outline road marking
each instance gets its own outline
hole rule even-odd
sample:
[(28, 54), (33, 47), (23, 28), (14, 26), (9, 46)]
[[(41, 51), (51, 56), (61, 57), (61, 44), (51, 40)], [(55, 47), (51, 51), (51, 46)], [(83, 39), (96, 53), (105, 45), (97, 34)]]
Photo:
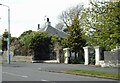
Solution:
[(45, 79), (41, 80), (42, 81), (49, 81), (47, 80), (43, 80)]
[(20, 76), (26, 78), (29, 76)]
[(12, 73), (6, 72), (2, 72), (3, 74), (7, 74), (15, 76), (23, 77), (24, 78), (28, 78), (28, 76), (20, 75)]

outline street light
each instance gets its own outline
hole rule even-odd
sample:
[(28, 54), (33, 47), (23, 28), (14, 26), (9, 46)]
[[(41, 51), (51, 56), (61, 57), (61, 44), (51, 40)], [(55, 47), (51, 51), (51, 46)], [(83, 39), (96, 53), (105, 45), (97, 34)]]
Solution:
[(7, 55), (8, 59), (7, 57), (7, 63), (10, 64), (10, 7), (6, 5), (2, 4), (0, 4), (0, 5), (4, 6), (8, 8), (8, 38), (7, 45), (8, 51)]

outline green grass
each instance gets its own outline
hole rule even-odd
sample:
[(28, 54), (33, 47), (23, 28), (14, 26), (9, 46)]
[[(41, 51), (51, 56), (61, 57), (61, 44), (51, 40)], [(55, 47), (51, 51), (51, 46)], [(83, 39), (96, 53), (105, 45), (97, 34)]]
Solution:
[(93, 70), (65, 70), (64, 73), (76, 74), (85, 75), (98, 76), (106, 77), (115, 78), (120, 78), (120, 72), (118, 76), (118, 73), (105, 72), (101, 72)]
[(0, 62), (0, 64), (3, 64), (3, 62)]

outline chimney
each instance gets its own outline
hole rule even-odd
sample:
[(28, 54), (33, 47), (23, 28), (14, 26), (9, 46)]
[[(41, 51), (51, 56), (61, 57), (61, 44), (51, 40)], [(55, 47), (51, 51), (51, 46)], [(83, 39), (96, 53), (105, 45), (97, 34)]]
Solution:
[(46, 26), (51, 25), (51, 21), (50, 23), (49, 18), (47, 18), (47, 19), (46, 25), (48, 25)]
[(5, 31), (6, 32), (8, 32), (6, 28)]
[(38, 24), (38, 31), (40, 28), (40, 24)]
[(49, 18), (47, 18), (47, 22), (49, 22)]

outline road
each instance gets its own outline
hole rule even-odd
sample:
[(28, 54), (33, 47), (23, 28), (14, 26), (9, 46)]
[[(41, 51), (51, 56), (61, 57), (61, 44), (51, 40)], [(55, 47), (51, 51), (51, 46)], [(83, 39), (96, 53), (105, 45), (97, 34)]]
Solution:
[[(53, 64), (37, 63), (27, 63), (13, 62), (15, 63), (7, 64), (3, 64), (2, 69), (2, 81), (115, 81), (111, 79), (97, 78), (95, 77), (81, 76), (68, 74), (60, 73), (61, 71), (62, 73), (63, 69), (70, 68), (78, 68), (76, 67), (81, 65), (74, 65), (58, 64)], [(116, 70), (112, 71), (110, 72), (116, 72)], [(48, 72), (50, 71), (55, 71), (53, 72)]]

